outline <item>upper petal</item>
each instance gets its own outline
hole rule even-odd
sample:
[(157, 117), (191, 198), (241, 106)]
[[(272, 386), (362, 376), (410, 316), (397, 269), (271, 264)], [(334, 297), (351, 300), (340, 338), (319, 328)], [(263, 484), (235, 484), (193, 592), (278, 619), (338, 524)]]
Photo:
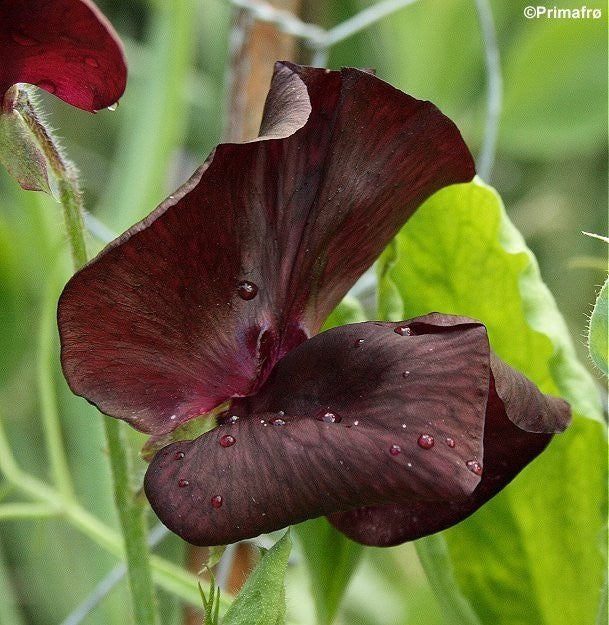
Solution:
[(482, 472), (480, 483), (468, 497), (458, 500), (435, 502), (420, 501), (362, 508), (331, 515), (330, 520), (337, 528), (356, 541), (374, 546), (389, 546), (416, 539), (447, 528), (468, 517), (502, 489), (530, 462), (546, 448), (555, 432), (564, 431), (570, 420), (570, 406), (562, 399), (542, 394), (530, 380), (501, 361), (492, 353), (492, 372), (484, 429), (484, 455), (480, 464)]
[(114, 104), (124, 92), (126, 81), (126, 66), (120, 41), (109, 23), (93, 3), (87, 0), (0, 0), (0, 97), (15, 83), (22, 82), (36, 85), (74, 106), (92, 112)]
[[(485, 327), (471, 319), (433, 315), (403, 323), (365, 323), (335, 328), (302, 343), (281, 360), (258, 395), (235, 402), (224, 424), (193, 441), (176, 442), (157, 453), (146, 474), (145, 489), (152, 506), (164, 523), (188, 541), (198, 544), (223, 544), (267, 532), (309, 518), (359, 506), (395, 502), (459, 500), (471, 494), (481, 478), (467, 467), (469, 459), (482, 458), (482, 433), (489, 381), (489, 350)], [(406, 324), (413, 334), (406, 335)]]
[(211, 158), (182, 189), (114, 243), (70, 281), (60, 300), (59, 317), (64, 371), (72, 389), (98, 405), (102, 411), (127, 420), (141, 430), (160, 434), (232, 397), (254, 394), (277, 360), (320, 327), (324, 319), (422, 201), (440, 187), (472, 178), (473, 161), (456, 127), (431, 104), (415, 100), (365, 72), (350, 69), (337, 72), (278, 63), (265, 112), (261, 139), (243, 144), (220, 144)]

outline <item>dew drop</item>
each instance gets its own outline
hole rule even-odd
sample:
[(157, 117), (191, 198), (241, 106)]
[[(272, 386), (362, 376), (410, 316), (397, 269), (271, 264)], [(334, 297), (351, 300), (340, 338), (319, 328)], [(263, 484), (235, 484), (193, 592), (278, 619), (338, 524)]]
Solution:
[(13, 30), (11, 34), (11, 38), (12, 38), (14, 42), (22, 46), (35, 46), (38, 42), (34, 39), (26, 35), (22, 32), (17, 30)]
[(431, 449), (434, 445), (434, 439), (431, 435), (427, 434), (421, 434), (418, 439), (417, 443), (421, 448), (426, 449)]
[(119, 106), (119, 102), (118, 101), (113, 104), (107, 107), (107, 110), (113, 112), (117, 110)]
[(449, 448), (454, 448), (456, 444), (454, 439), (449, 437), (446, 438), (446, 443)]
[(94, 57), (90, 56), (85, 56), (84, 59), (85, 64), (86, 64), (90, 67), (94, 68), (98, 68), (99, 66), (99, 62)]
[(189, 481), (185, 479), (180, 479), (178, 482), (178, 486), (181, 488), (185, 487), (189, 485)]
[(52, 94), (54, 94), (55, 93), (57, 88), (54, 82), (50, 80), (44, 79), (36, 83), (36, 86)]
[(237, 289), (238, 294), (241, 299), (248, 301), (253, 299), (257, 295), (258, 291), (258, 286), (251, 282), (247, 281), (243, 281), (238, 284)]
[(353, 424), (353, 425), (357, 426), (359, 425), (359, 421), (357, 420), (355, 420)]
[(185, 457), (185, 453), (181, 451), (177, 451), (176, 453), (175, 451), (174, 458), (176, 460), (180, 460), (184, 458)]
[(269, 420), (270, 423), (275, 426), (282, 426), (286, 424), (285, 420), (279, 417), (274, 417)]
[(328, 410), (324, 410), (315, 415), (315, 419), (327, 423), (339, 423), (342, 419), (340, 416), (333, 412)]
[(405, 325), (395, 327), (393, 331), (401, 336), (410, 336), (413, 334), (411, 328)]
[(240, 417), (237, 415), (233, 415), (228, 418), (228, 422), (232, 424), (236, 423), (239, 419)]
[(407, 378), (410, 373), (410, 371), (405, 371), (402, 373), (402, 377), (404, 378)]
[(235, 444), (236, 443), (236, 439), (231, 435), (224, 435), (220, 438), (219, 442), (222, 447), (227, 448)]
[(364, 339), (359, 339), (355, 341), (354, 346), (355, 347), (359, 347), (363, 345), (365, 341)]
[(212, 506), (214, 509), (218, 509), (221, 507), (223, 503), (223, 499), (221, 495), (216, 495), (211, 498), (210, 502)]
[(476, 460), (470, 460), (466, 462), (466, 464), (467, 468), (475, 474), (479, 476), (482, 475), (483, 469), (481, 464)]
[(392, 444), (389, 450), (389, 452), (392, 456), (396, 456), (400, 454), (402, 450), (400, 446), (396, 444)]

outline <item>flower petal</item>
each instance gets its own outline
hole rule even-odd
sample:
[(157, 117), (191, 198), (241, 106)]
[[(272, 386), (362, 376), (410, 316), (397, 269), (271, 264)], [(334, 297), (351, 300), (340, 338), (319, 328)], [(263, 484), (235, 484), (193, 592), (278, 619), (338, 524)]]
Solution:
[(64, 372), (73, 391), (95, 403), (104, 412), (124, 419), (143, 431), (160, 434), (232, 397), (255, 394), (276, 362), (289, 350), (319, 330), (324, 319), (422, 201), (442, 186), (470, 179), (474, 173), (472, 159), (455, 126), (430, 103), (415, 100), (365, 72), (351, 69), (335, 72), (278, 63), (262, 124), (263, 139), (241, 144), (220, 144), (211, 158), (182, 189), (114, 243), (70, 281), (60, 300), (59, 316)]
[(506, 486), (523, 468), (545, 449), (552, 437), (552, 433), (564, 430), (570, 421), (570, 410), (568, 404), (562, 399), (541, 394), (533, 383), (524, 376), (509, 367), (492, 354), (492, 375), (484, 432), (484, 450), (482, 478), (478, 486), (468, 498), (460, 500), (428, 502), (422, 501), (362, 508), (331, 515), (330, 520), (335, 527), (357, 542), (378, 546), (389, 546), (416, 539), (452, 526), (469, 516)]
[(76, 107), (92, 112), (113, 105), (124, 92), (126, 81), (126, 66), (120, 41), (109, 23), (93, 3), (88, 0), (30, 0), (8, 1), (2, 0), (0, 6), (0, 99), (12, 84), (22, 82), (36, 85)]
[(204, 545), (223, 544), (274, 530), (302, 520), (363, 505), (376, 505), (398, 502), (459, 500), (471, 495), (481, 478), (466, 465), (470, 459), (482, 459), (482, 435), (490, 373), (488, 344), (485, 327), (471, 319), (441, 315), (430, 315), (402, 323), (365, 323), (335, 328), (308, 340), (283, 357), (258, 395), (235, 401), (224, 424), (192, 441), (179, 441), (158, 452), (146, 473), (145, 488), (152, 507), (168, 527), (190, 542)]

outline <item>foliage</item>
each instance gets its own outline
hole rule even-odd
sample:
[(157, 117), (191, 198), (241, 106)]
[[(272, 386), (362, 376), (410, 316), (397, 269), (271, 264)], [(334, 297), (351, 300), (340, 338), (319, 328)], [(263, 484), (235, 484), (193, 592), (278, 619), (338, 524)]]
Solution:
[[(606, 232), (606, 80), (602, 73), (607, 54), (606, 20), (524, 20), (520, 5), (501, 0), (492, 3), (504, 75), (505, 96), (498, 155), (492, 181), (538, 260), (549, 290), (541, 283), (536, 263), (506, 216), (497, 194), (479, 181), (439, 193), (407, 224), (380, 263), (378, 297), (363, 286), (346, 302), (336, 310), (328, 326), (376, 316), (370, 302), (376, 300), (383, 318), (409, 317), (436, 309), (479, 317), (489, 326), (493, 349), (549, 392), (564, 394), (577, 410), (573, 425), (501, 495), (463, 524), (417, 545), (427, 580), (410, 546), (386, 550), (362, 549), (335, 534), (321, 519), (296, 528), (295, 567), (287, 567), (287, 623), (304, 624), (303, 615), (317, 608), (318, 622), (357, 625), (437, 625), (441, 609), (449, 622), (491, 624), (593, 625), (598, 611), (605, 566), (603, 524), (606, 520), (606, 444), (598, 396), (604, 392), (575, 359), (586, 355), (581, 340), (573, 347), (568, 335), (582, 336), (588, 304), (606, 275), (593, 268), (570, 264), (571, 259), (600, 253), (594, 242), (580, 235), (580, 230)], [(53, 200), (21, 190), (0, 170), (0, 622), (41, 624), (62, 622), (124, 556), (112, 499), (102, 427), (96, 410), (68, 392), (58, 367), (53, 307), (71, 268), (63, 227)], [(63, 137), (67, 155), (80, 167), (85, 204), (102, 223), (117, 233), (144, 216), (191, 173), (220, 139), (230, 7), (222, 2), (128, 3), (98, 2), (124, 39), (130, 70), (129, 85), (117, 111), (90, 116), (42, 94), (42, 107)], [(456, 122), (475, 154), (483, 141), (485, 67), (474, 2), (446, 0), (439, 11), (427, 0), (421, 0), (331, 48), (330, 66), (376, 67), (378, 75), (413, 95), (433, 101)], [(290, 541), (285, 537), (264, 559), (230, 612), (228, 593), (223, 591), (220, 609), (225, 625), (239, 623), (254, 601), (268, 601), (267, 623), (281, 623), (284, 578)], [(160, 593), (161, 622), (182, 623), (182, 601), (201, 606), (196, 577), (182, 570), (184, 546), (172, 538), (165, 540), (152, 560), (152, 573)], [(127, 587), (121, 582), (82, 622), (92, 625), (127, 621)], [(360, 2), (337, 0), (311, 4), (309, 19), (329, 27), (356, 12)], [(137, 458), (130, 473), (138, 484), (145, 465)], [(102, 248), (102, 230), (88, 239), (90, 249)], [(129, 432), (129, 445), (135, 453), (145, 441)], [(568, 330), (554, 306), (550, 290), (567, 319)]]

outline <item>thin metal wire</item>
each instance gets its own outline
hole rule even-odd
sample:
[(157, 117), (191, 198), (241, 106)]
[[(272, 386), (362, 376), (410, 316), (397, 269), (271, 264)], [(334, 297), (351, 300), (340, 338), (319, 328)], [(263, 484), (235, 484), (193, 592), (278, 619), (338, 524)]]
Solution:
[[(87, 597), (62, 621), (61, 625), (80, 625), (85, 619), (110, 592), (125, 576), (127, 572), (126, 564), (122, 563), (117, 565), (101, 580), (88, 597)], [(159, 523), (153, 529), (149, 534), (148, 543), (151, 548), (159, 544), (170, 532), (166, 527)]]
[(478, 174), (484, 181), (489, 182), (495, 158), (499, 128), (499, 122), (502, 106), (503, 86), (496, 32), (491, 8), (488, 0), (474, 0), (477, 10), (484, 44), (487, 80), (486, 114), (483, 144), (478, 158), (477, 167)]

